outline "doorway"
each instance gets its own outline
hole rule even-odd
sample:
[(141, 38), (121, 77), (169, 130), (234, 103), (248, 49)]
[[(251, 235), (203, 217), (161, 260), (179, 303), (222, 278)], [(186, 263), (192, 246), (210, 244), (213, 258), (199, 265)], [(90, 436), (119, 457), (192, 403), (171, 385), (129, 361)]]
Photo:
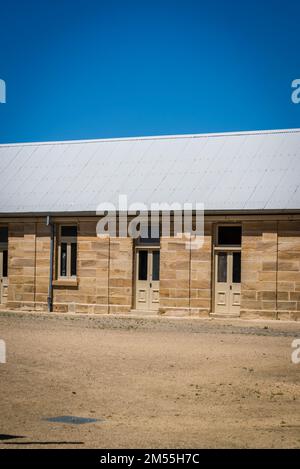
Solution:
[(217, 226), (216, 243), (214, 250), (214, 314), (226, 314), (240, 316), (241, 290), (241, 226), (233, 225)]
[(215, 313), (228, 314), (234, 314), (239, 315), (240, 311), (241, 281), (241, 251), (218, 251), (215, 256)]
[(8, 228), (1, 226), (0, 229), (0, 304), (4, 304), (7, 302), (8, 290)]
[(136, 252), (135, 293), (135, 306), (137, 310), (152, 311), (158, 311), (159, 307), (159, 287), (160, 265), (160, 252), (158, 248), (150, 248), (136, 248)]

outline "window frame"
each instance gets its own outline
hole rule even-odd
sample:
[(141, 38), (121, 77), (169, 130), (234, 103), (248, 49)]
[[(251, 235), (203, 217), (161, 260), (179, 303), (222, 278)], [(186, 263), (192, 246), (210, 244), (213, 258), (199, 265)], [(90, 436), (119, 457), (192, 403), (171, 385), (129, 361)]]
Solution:
[[(78, 264), (78, 225), (75, 223), (63, 223), (59, 225), (58, 241), (57, 258), (57, 280), (77, 280)], [(61, 275), (61, 256), (62, 250), (61, 248), (63, 243), (67, 243), (67, 257), (66, 274), (65, 276)], [(68, 226), (76, 227), (77, 231), (77, 236), (66, 236), (62, 235), (62, 228)], [(72, 244), (76, 244), (76, 275), (71, 275), (72, 263)]]

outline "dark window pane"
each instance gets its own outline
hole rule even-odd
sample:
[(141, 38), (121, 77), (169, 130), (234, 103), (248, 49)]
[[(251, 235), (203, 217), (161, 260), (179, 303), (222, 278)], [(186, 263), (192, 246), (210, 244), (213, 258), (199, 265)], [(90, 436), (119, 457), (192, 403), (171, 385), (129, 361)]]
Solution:
[(3, 277), (7, 277), (8, 273), (8, 252), (9, 251), (5, 250), (3, 252)]
[(141, 280), (147, 280), (148, 274), (147, 276), (148, 266), (148, 252), (146, 251), (139, 251), (139, 258), (138, 275), (138, 279)]
[(61, 243), (61, 269), (60, 275), (63, 277), (67, 276), (67, 243)]
[(77, 270), (77, 243), (72, 243), (71, 246), (71, 276), (76, 276)]
[(230, 226), (226, 227), (225, 226), (221, 227), (218, 227), (218, 244), (221, 245), (241, 245), (241, 237), (242, 233), (241, 226)]
[(233, 267), (232, 282), (235, 283), (241, 283), (241, 253), (239, 252), (234, 252), (233, 255)]
[(226, 283), (227, 281), (227, 253), (219, 253), (218, 256), (218, 264), (217, 281), (221, 283)]
[(136, 240), (136, 244), (139, 245), (158, 245), (160, 244), (160, 240), (159, 225), (155, 225), (151, 227), (151, 222), (147, 225), (141, 226), (141, 236)]
[(77, 226), (62, 226), (61, 229), (61, 235), (63, 236), (76, 237), (77, 235)]
[(9, 242), (8, 241), (8, 228), (6, 227), (1, 227), (0, 230), (0, 242), (5, 243)]
[(160, 252), (158, 251), (153, 251), (153, 256), (152, 275), (152, 279), (153, 281), (157, 281), (159, 280), (160, 260)]

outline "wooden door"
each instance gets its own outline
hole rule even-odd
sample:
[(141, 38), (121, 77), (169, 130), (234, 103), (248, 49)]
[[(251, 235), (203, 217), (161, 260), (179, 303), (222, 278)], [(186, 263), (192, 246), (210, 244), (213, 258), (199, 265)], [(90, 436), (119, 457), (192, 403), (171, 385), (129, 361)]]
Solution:
[(160, 254), (159, 249), (136, 249), (136, 289), (135, 287), (136, 294), (136, 309), (148, 311), (157, 311), (159, 307), (159, 276)]
[(214, 290), (215, 294), (215, 299), (214, 312), (218, 314), (234, 314), (239, 315), (240, 311), (241, 278), (241, 251), (236, 251), (221, 250), (216, 252), (215, 257), (215, 286)]

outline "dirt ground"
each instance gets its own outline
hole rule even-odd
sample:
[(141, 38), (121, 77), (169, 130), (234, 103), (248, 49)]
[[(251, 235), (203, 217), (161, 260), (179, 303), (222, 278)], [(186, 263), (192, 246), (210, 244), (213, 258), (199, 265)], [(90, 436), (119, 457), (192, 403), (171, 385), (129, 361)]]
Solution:
[[(291, 343), (294, 338), (300, 338), (300, 323), (293, 322), (151, 318), (134, 318), (61, 314), (0, 313), (0, 338), (7, 342), (7, 364), (0, 364), (0, 448), (197, 448), (300, 447), (300, 366), (291, 362)], [(78, 425), (46, 421), (47, 418), (66, 415), (99, 419), (95, 422)]]

